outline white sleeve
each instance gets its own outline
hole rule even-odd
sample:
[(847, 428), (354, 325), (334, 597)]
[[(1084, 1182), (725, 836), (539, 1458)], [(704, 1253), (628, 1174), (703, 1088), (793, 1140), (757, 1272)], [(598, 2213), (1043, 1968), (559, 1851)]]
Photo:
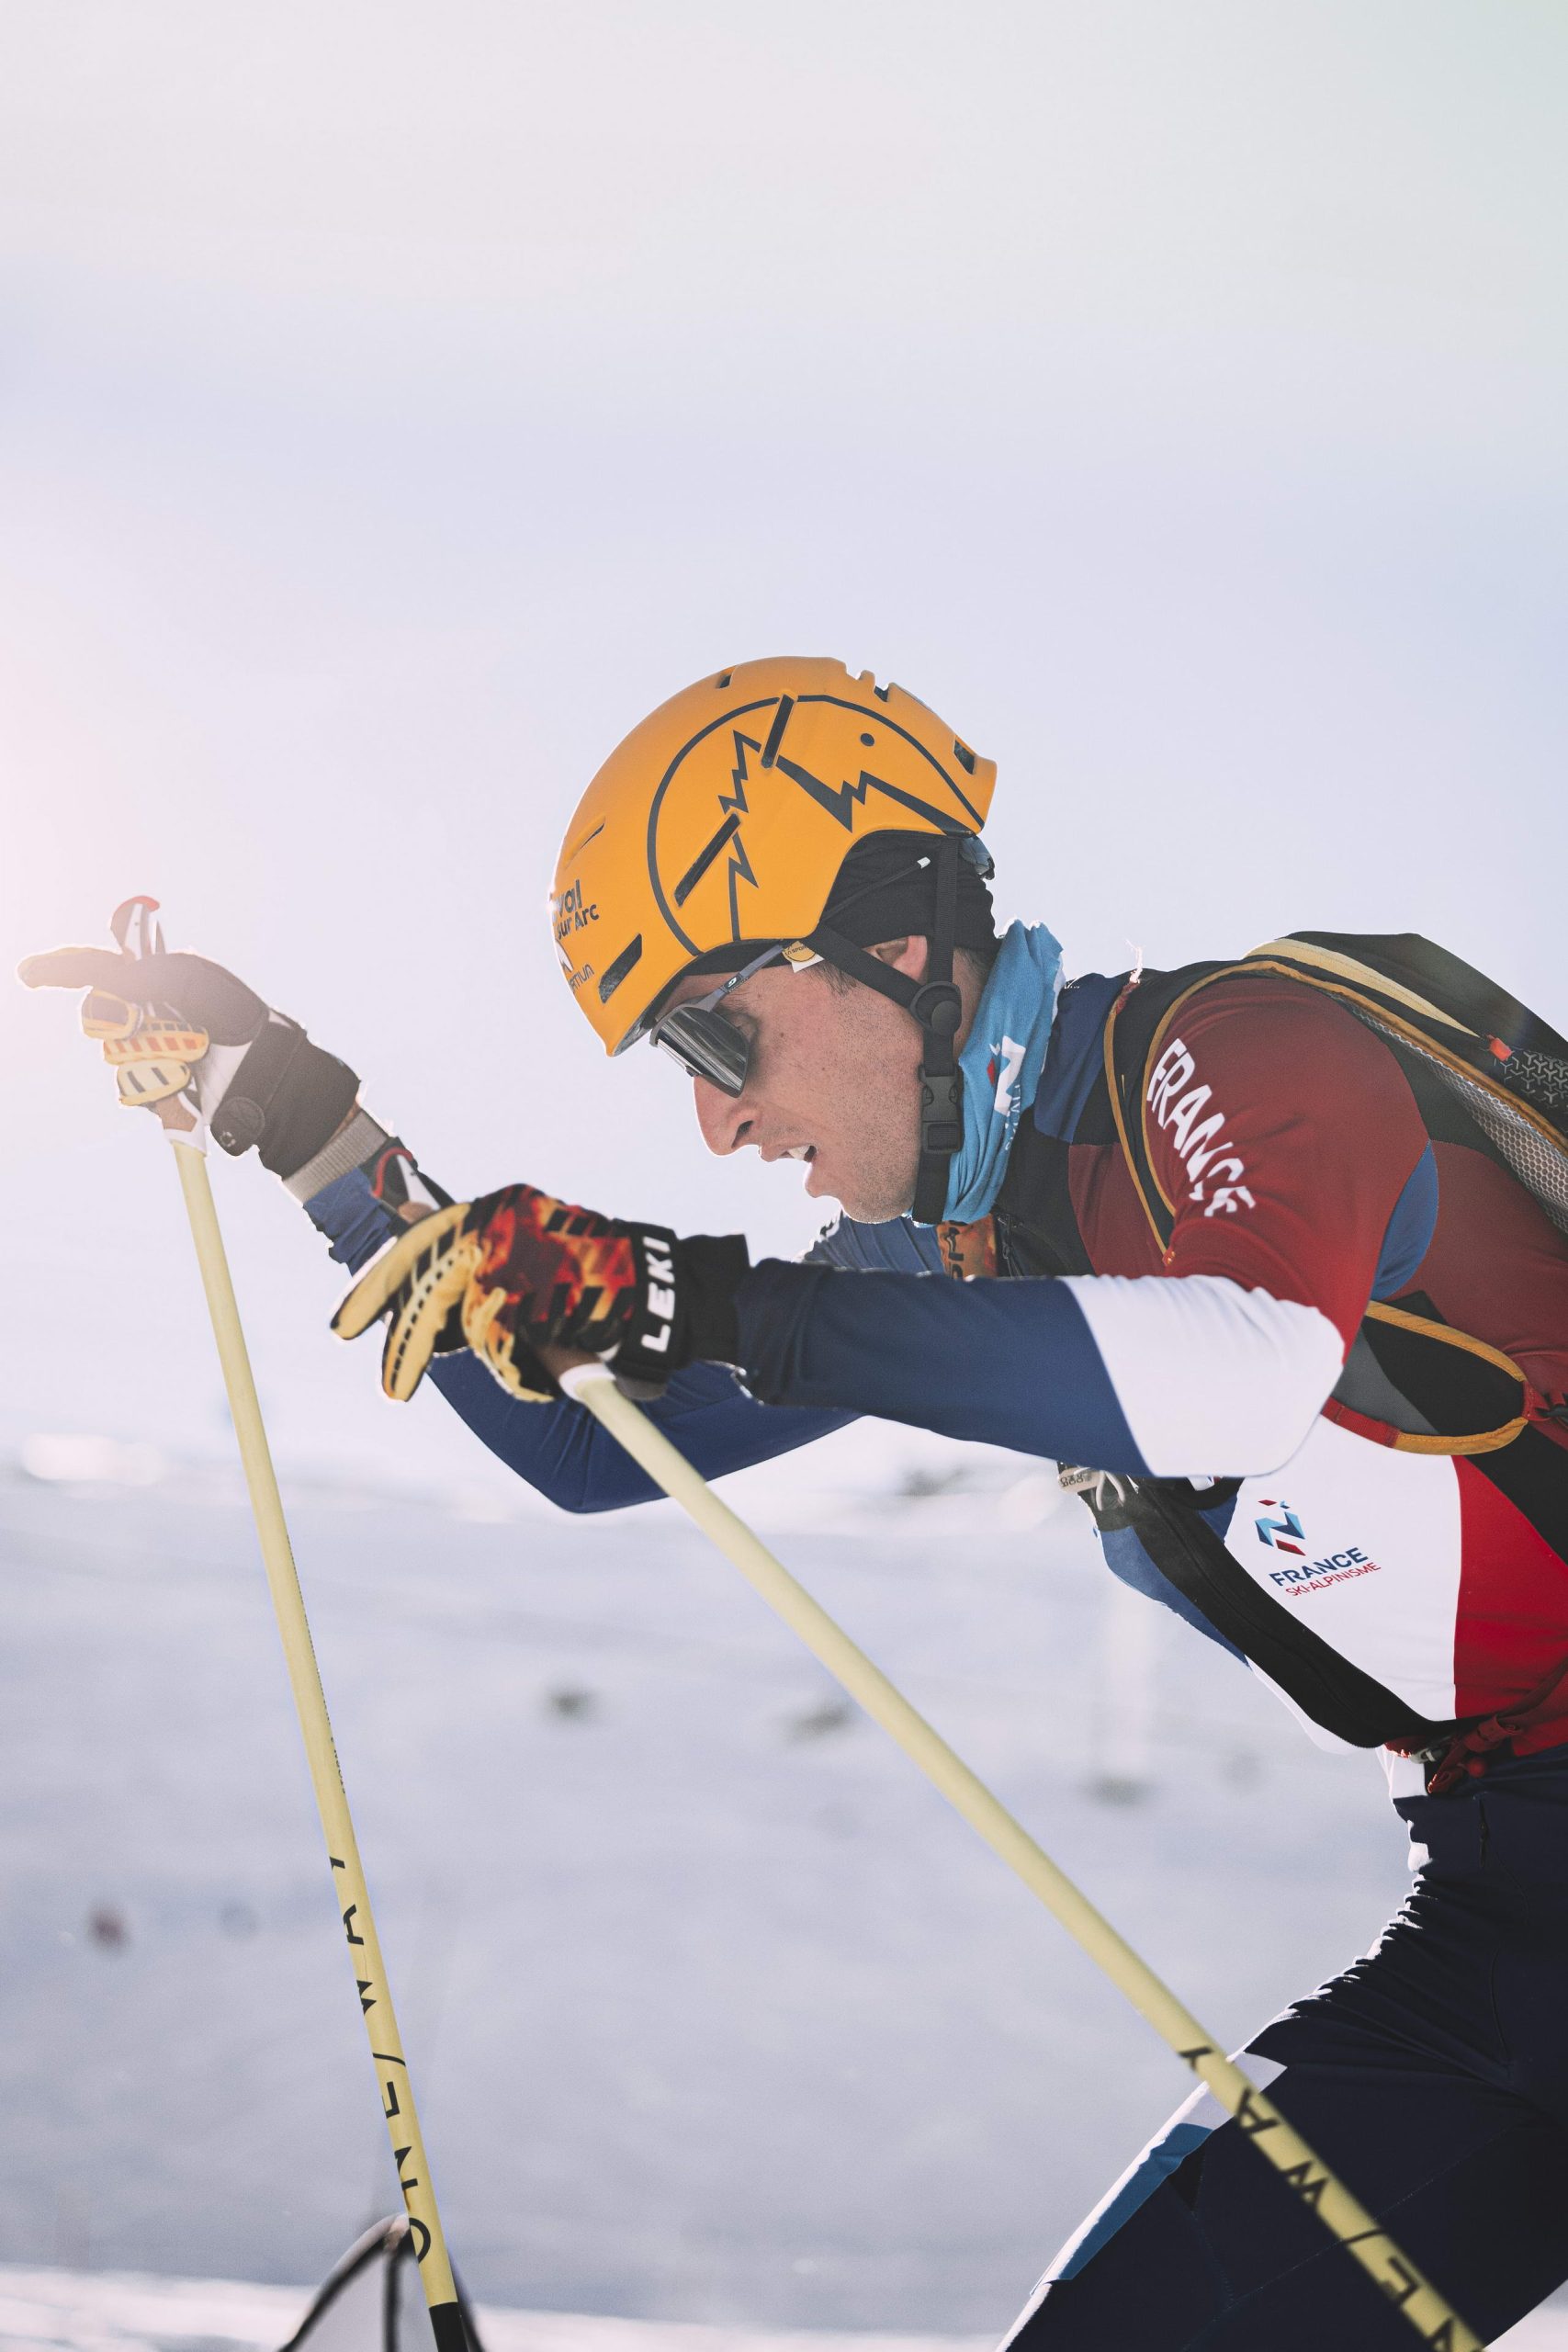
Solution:
[(1139, 1452), (1154, 1476), (1257, 1475), (1276, 1469), (1297, 1451), (1342, 1372), (1343, 1350), (1337, 1328), (1318, 1309), (1242, 1286), (1226, 1277), (1197, 1274), (1179, 1277), (1073, 1276), (1065, 1278), (1089, 1327)]

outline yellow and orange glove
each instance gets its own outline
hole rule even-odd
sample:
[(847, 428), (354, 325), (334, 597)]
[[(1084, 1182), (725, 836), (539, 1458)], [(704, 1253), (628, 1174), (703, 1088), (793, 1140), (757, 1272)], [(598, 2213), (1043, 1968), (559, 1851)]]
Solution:
[(733, 1362), (737, 1346), (734, 1293), (750, 1262), (740, 1237), (678, 1238), (665, 1228), (605, 1218), (520, 1183), (437, 1212), (389, 1243), (361, 1274), (333, 1317), (333, 1332), (353, 1340), (384, 1317), (388, 1324), (380, 1374), (385, 1394), (400, 1402), (412, 1396), (434, 1354), (469, 1348), (511, 1394), (531, 1401), (546, 1401), (560, 1393), (537, 1351), (566, 1348), (600, 1356), (633, 1391), (661, 1388), (671, 1372), (694, 1361)]

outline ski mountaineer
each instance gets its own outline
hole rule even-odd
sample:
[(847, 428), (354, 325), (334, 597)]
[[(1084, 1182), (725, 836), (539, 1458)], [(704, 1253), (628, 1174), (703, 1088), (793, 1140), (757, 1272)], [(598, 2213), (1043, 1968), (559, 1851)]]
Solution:
[[(647, 1499), (645, 1476), (551, 1376), (555, 1349), (601, 1353), (707, 1476), (786, 1452), (863, 1413), (1053, 1458), (1094, 1510), (1107, 1566), (1268, 1679), (1318, 1738), (1380, 1749), (1418, 1866), (1410, 1897), (1371, 1953), (1262, 2029), (1247, 2063), (1292, 2121), (1484, 2336), (1509, 2326), (1568, 2273), (1568, 1046), (1482, 976), (1421, 940), (1298, 933), (1239, 959), (1063, 982), (1059, 945), (1043, 924), (995, 932), (982, 838), (996, 771), (912, 695), (824, 660), (773, 660), (712, 674), (656, 710), (609, 757), (568, 826), (552, 900), (556, 944), (572, 995), (612, 1055), (646, 1037), (685, 1069), (707, 1147), (803, 1162), (807, 1190), (843, 1209), (801, 1263), (750, 1262), (740, 1238), (688, 1238), (568, 1205), (522, 1182), (455, 1204), (359, 1101), (355, 1075), (231, 975), (196, 956), (63, 949), (23, 967), (30, 983), (93, 987), (85, 1010), (131, 1101), (193, 1100), (228, 1151), (256, 1148), (358, 1279), (335, 1319), (349, 1336), (385, 1317), (384, 1386), (400, 1398), (429, 1378), (484, 1443), (564, 1509), (592, 1512)], [(1404, 2346), (1408, 2327), (1201, 2091), (1137, 2160), (1053, 2263), (1009, 2341), (1032, 2352), (1288, 2352), (1311, 2346)]]

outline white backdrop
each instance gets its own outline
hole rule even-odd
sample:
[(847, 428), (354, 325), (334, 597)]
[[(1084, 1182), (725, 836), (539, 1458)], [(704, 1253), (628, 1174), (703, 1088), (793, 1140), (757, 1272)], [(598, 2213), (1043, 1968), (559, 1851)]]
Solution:
[[(909, 684), (1001, 764), (993, 829), (1003, 911), (1049, 918), (1077, 969), (1235, 950), (1295, 924), (1423, 929), (1489, 967), (1562, 1023), (1565, 151), (1560, 128), (1568, 29), (1555, 7), (1521, 5), (545, 5), (9, 0), (0, 7), (0, 669), (4, 694), (5, 955), (91, 936), (132, 889), (163, 897), (173, 939), (223, 957), (364, 1071), (369, 1102), (460, 1192), (525, 1175), (598, 1204), (797, 1248), (818, 1221), (795, 1172), (708, 1161), (674, 1070), (647, 1054), (607, 1065), (559, 985), (543, 910), (559, 828), (598, 760), (653, 702), (715, 665), (775, 650), (831, 651)], [(9, 1341), (0, 1358), (0, 1435), (92, 1430), (200, 1451), (223, 1442), (221, 1408), (163, 1148), (113, 1107), (67, 1005), (2, 988)], [(322, 1326), (336, 1283), (292, 1207), (251, 1163), (219, 1173), (279, 1452), (434, 1478), (487, 1474), (434, 1401), (400, 1422)]]

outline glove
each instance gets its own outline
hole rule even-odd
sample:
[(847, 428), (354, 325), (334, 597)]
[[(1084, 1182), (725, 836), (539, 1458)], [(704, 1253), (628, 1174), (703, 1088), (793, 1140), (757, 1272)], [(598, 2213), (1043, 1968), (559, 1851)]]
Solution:
[(121, 950), (66, 946), (24, 959), (17, 975), (28, 987), (88, 988), (81, 1020), (85, 1034), (101, 1041), (106, 1060), (115, 1069), (121, 1102), (132, 1107), (175, 1106), (179, 1097), (208, 1123), (219, 1146), (236, 1156), (257, 1145), (263, 1164), (287, 1181), (311, 1161), (355, 1108), (359, 1079), (344, 1064), (310, 1043), (300, 1025), (269, 1008), (254, 991), (220, 966), (195, 955), (166, 952), (150, 919), (157, 901), (138, 899), (118, 909), (111, 925)]
[(610, 1220), (519, 1183), (433, 1215), (387, 1246), (348, 1292), (332, 1321), (335, 1334), (353, 1340), (383, 1316), (389, 1320), (380, 1374), (385, 1394), (401, 1402), (412, 1396), (434, 1354), (470, 1348), (511, 1395), (543, 1402), (561, 1393), (537, 1351), (568, 1348), (601, 1357), (628, 1387), (656, 1394), (671, 1372), (693, 1361), (733, 1361), (738, 1346), (734, 1293), (750, 1262), (740, 1237), (679, 1238), (662, 1227)]

